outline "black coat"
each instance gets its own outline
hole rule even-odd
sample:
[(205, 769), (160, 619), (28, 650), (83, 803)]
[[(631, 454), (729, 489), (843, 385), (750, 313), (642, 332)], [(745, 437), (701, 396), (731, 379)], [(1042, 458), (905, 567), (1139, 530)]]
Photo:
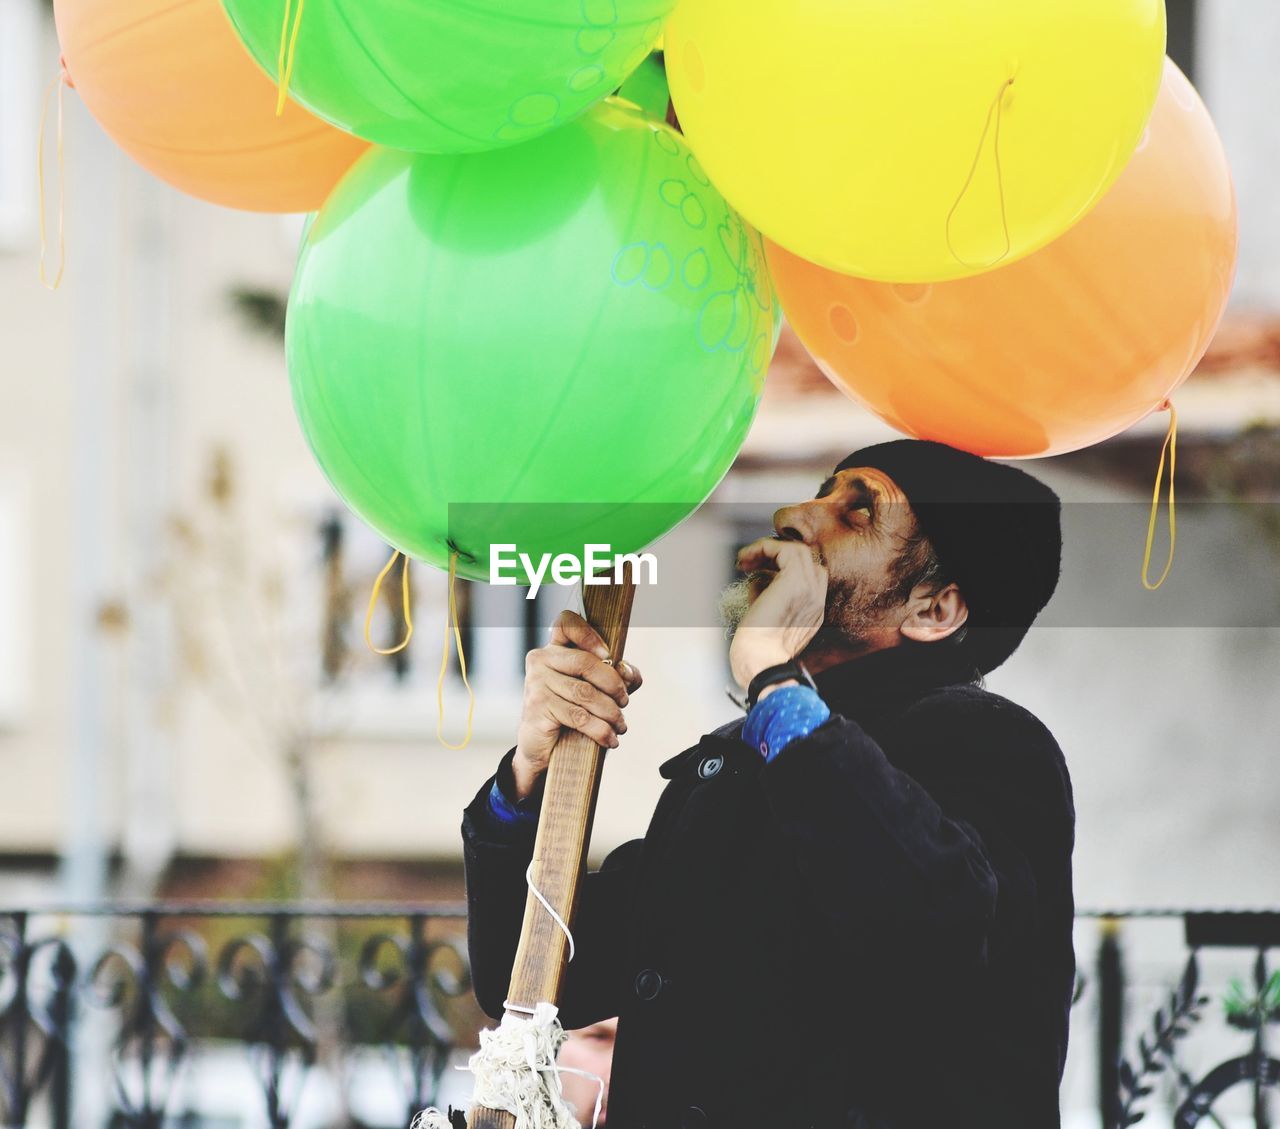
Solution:
[[(741, 720), (723, 728), (661, 766), (666, 785), (645, 838), (622, 845), (586, 880), (560, 1012), (566, 1028), (620, 1015), (609, 1108), (611, 1129), (862, 1127), (866, 1129), (1050, 1129), (1059, 1125), (1058, 1097), (1074, 980), (1072, 866), (1074, 812), (1068, 771), (1052, 734), (1030, 713), (968, 681), (951, 647), (910, 644), (826, 670), (816, 682), (833, 715), (828, 723), (788, 746), (770, 764), (739, 739)], [(500, 1016), (522, 919), (533, 832), (495, 827), (487, 814), (487, 782), (464, 815), (471, 957), (476, 994), (487, 1013)]]

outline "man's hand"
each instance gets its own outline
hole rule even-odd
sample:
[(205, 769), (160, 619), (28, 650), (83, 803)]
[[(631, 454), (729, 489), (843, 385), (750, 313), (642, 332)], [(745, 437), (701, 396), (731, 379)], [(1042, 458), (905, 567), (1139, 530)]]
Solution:
[(738, 553), (737, 565), (744, 572), (764, 571), (777, 573), (753, 603), (736, 630), (730, 649), (730, 665), (735, 680), (745, 690), (756, 675), (767, 668), (789, 661), (805, 649), (824, 621), (828, 579), (827, 571), (810, 548), (801, 542), (765, 537), (747, 546)]
[(627, 731), (622, 710), (642, 681), (639, 671), (624, 661), (616, 667), (606, 662), (608, 650), (602, 639), (581, 616), (566, 610), (557, 617), (548, 645), (527, 653), (523, 705), (512, 769), (519, 800), (528, 796), (547, 766), (551, 752), (564, 727), (584, 734), (603, 747), (617, 748), (619, 735)]

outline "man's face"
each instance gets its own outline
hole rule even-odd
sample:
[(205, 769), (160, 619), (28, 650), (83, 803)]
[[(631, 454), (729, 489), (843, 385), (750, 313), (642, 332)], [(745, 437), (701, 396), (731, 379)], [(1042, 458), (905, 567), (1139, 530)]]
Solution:
[[(829, 576), (824, 624), (814, 644), (859, 647), (875, 634), (895, 630), (908, 594), (910, 577), (924, 561), (927, 551), (906, 497), (889, 475), (870, 466), (842, 470), (825, 481), (813, 499), (783, 507), (773, 515), (776, 536), (807, 545)], [(755, 572), (728, 589), (722, 599), (722, 612), (729, 627), (734, 628), (775, 574)]]

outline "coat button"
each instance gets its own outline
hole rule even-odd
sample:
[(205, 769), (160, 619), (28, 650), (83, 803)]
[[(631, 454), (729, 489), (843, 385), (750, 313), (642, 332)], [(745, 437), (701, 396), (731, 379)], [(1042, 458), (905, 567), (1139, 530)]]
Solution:
[(703, 1109), (695, 1105), (690, 1107), (685, 1111), (682, 1123), (682, 1129), (705, 1129), (710, 1123), (707, 1115)]
[(698, 772), (700, 777), (705, 780), (714, 777), (720, 771), (724, 763), (724, 757), (718, 754), (709, 756), (703, 759), (699, 765)]
[(635, 982), (635, 990), (638, 997), (643, 1001), (649, 1002), (657, 998), (663, 987), (663, 977), (656, 971), (649, 968), (639, 973)]

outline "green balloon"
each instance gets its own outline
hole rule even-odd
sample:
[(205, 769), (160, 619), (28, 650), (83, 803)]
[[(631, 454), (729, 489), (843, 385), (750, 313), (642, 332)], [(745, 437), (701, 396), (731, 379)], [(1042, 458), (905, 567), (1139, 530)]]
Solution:
[(352, 133), (378, 143), (417, 152), (473, 152), (529, 140), (567, 122), (620, 85), (653, 48), (676, 0), (312, 0), (304, 7), (301, 0), (221, 0), (239, 36), (258, 64), (276, 80), (283, 32), (289, 42), (298, 23), (288, 94), (319, 116)]
[(335, 190), (305, 236), (286, 325), (288, 366), (298, 418), (319, 464), (341, 498), (392, 546), (442, 568), (456, 549), (461, 576), (488, 579), (492, 544), (513, 544), (534, 559), (599, 543), (627, 553), (647, 546), (699, 506), (729, 467), (749, 430), (780, 325), (759, 237), (725, 204), (678, 133), (612, 98), (561, 130), (525, 145), (481, 154), (443, 156), (374, 149), (357, 163)]

